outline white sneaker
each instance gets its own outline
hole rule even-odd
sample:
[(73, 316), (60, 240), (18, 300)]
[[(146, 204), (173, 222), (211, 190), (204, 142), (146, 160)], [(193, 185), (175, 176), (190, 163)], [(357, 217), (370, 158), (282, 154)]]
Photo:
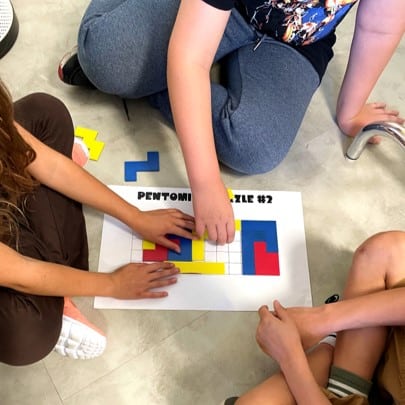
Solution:
[(69, 298), (65, 298), (65, 302), (63, 319), (61, 333), (57, 343), (54, 349), (59, 354), (75, 359), (91, 359), (100, 356), (104, 351), (106, 347), (106, 337), (103, 332), (85, 318)]

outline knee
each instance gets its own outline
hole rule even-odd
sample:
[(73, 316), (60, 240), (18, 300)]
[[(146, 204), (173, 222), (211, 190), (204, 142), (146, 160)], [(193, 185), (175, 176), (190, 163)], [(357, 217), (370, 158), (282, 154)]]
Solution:
[(389, 231), (376, 234), (365, 241), (355, 252), (352, 269), (359, 277), (364, 277), (364, 271), (368, 278), (376, 280), (372, 281), (377, 284), (377, 279), (381, 280), (381, 283), (384, 284), (384, 288), (392, 288), (399, 282), (405, 278), (405, 272), (403, 267), (403, 263), (405, 259), (405, 232), (397, 231)]
[[(45, 358), (54, 348), (60, 333), (59, 329), (54, 340), (50, 340), (49, 335), (50, 330), (27, 330), (27, 328), (22, 325), (14, 325), (14, 329), (10, 330), (6, 334), (1, 340), (3, 344), (3, 348), (0, 353), (0, 362), (14, 366), (21, 366), (33, 364)], [(3, 350), (8, 352), (3, 354)]]
[[(81, 68), (87, 77), (96, 88), (104, 93), (118, 96), (124, 98), (140, 98), (155, 92), (148, 89), (149, 77), (155, 70), (159, 70), (156, 66), (148, 65), (145, 61), (147, 59), (147, 51), (144, 49), (145, 45), (141, 43), (137, 44), (132, 44), (133, 49), (137, 49), (135, 56), (130, 49), (126, 47), (117, 47), (115, 43), (101, 43), (97, 33), (88, 34), (85, 41), (79, 42), (78, 53), (78, 57)], [(161, 76), (166, 77), (165, 71), (161, 70)], [(91, 39), (92, 35), (98, 39)], [(149, 86), (153, 89), (153, 84)]]
[(74, 129), (72, 119), (68, 110), (64, 103), (56, 97), (43, 93), (35, 93), (27, 96), (15, 103), (15, 119), (18, 122), (42, 142), (53, 149), (59, 151), (67, 156), (71, 156), (74, 136)]
[(67, 109), (63, 102), (59, 99), (47, 93), (37, 92), (38, 93), (33, 93), (25, 97), (28, 102), (32, 102), (34, 108), (46, 111), (57, 111), (63, 114), (69, 113)]
[(405, 260), (405, 232), (399, 231), (387, 231), (385, 232), (377, 233), (369, 238), (359, 246), (355, 253), (356, 256), (366, 258), (375, 261), (386, 261), (387, 259), (391, 259), (396, 256)]
[(21, 111), (25, 112), (29, 111), (31, 116), (38, 117), (42, 117), (50, 122), (56, 119), (62, 121), (62, 123), (69, 122), (71, 123), (70, 113), (64, 103), (59, 99), (49, 94), (39, 92), (30, 94), (19, 100), (15, 104), (16, 116)]
[[(62, 298), (50, 297), (40, 298), (39, 307), (33, 301), (24, 299), (24, 296), (12, 294), (6, 297), (8, 306), (1, 310), (0, 362), (17, 366), (31, 364), (41, 360), (52, 351), (55, 346), (60, 333), (62, 320), (63, 302)], [(5, 301), (1, 296), (1, 300), (4, 305)]]

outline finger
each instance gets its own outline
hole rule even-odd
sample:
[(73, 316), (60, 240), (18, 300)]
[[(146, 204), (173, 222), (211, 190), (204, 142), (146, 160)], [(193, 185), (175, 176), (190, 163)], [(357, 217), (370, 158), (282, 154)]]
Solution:
[(286, 310), (281, 304), (278, 300), (274, 300), (273, 305), (273, 307), (276, 313), (278, 318), (282, 320), (289, 319), (289, 317)]
[(178, 212), (182, 215), (180, 216), (183, 220), (191, 222), (194, 224), (195, 221), (193, 216), (187, 214), (180, 211)]
[(172, 234), (181, 236), (185, 237), (189, 239), (198, 239), (198, 236), (193, 233), (194, 229), (192, 228), (190, 228), (184, 223), (180, 224), (178, 224), (169, 232)]
[(380, 144), (382, 140), (383, 139), (379, 136), (375, 136), (371, 138), (370, 138), (368, 142), (370, 144), (377, 145), (375, 144)]
[(182, 220), (178, 222), (177, 221), (176, 225), (184, 229), (190, 230), (191, 231), (195, 230), (195, 223), (194, 221), (186, 220)]
[(399, 116), (399, 112), (397, 116), (396, 114), (388, 115), (384, 116), (383, 120), (385, 121), (394, 122), (402, 124), (404, 123), (404, 118)]
[(260, 319), (261, 320), (262, 320), (267, 317), (270, 313), (269, 309), (267, 305), (264, 305), (259, 308), (258, 312)]
[(204, 236), (205, 230), (206, 229), (204, 221), (198, 220), (197, 219), (195, 227), (195, 231), (198, 237), (201, 238)]
[(178, 209), (170, 208), (172, 209), (168, 209), (168, 211), (171, 215), (177, 219), (182, 219), (188, 221), (194, 222), (194, 217), (190, 215), (185, 213)]
[(235, 237), (235, 222), (233, 221), (231, 221), (226, 224), (227, 239), (227, 243), (232, 243)]
[(174, 267), (166, 270), (162, 270), (151, 273), (150, 272), (149, 278), (149, 282), (153, 282), (154, 281), (159, 280), (179, 274), (180, 270), (176, 267)]
[(176, 267), (174, 267), (170, 269), (157, 271), (153, 273), (150, 273), (148, 281), (151, 285), (154, 281), (162, 280), (170, 278), (176, 278), (172, 276), (177, 276), (180, 272), (180, 270)]
[(167, 262), (156, 262), (154, 263), (146, 264), (145, 266), (146, 270), (148, 273), (152, 273), (169, 269), (175, 269), (175, 267), (173, 263)]
[(391, 117), (395, 117), (399, 116), (399, 111), (397, 110), (386, 110), (385, 113)]
[(216, 225), (217, 241), (218, 244), (220, 245), (224, 245), (227, 241), (228, 237), (227, 236), (227, 225), (225, 224), (218, 224), (220, 225)]
[[(173, 241), (172, 241), (165, 236), (158, 239), (158, 244), (160, 245), (176, 252), (179, 253), (181, 252), (181, 249), (179, 245)], [(177, 232), (176, 234), (178, 234)]]
[(152, 289), (164, 287), (177, 283), (177, 278), (167, 278), (169, 279), (161, 280), (157, 280), (153, 281), (149, 284), (149, 288)]
[(209, 225), (211, 224), (207, 225), (206, 226), (208, 235), (208, 239), (211, 241), (216, 242), (218, 241), (217, 227), (214, 223), (214, 225)]
[(198, 240), (199, 238), (196, 234), (189, 230), (187, 230), (183, 228), (178, 228), (178, 229), (175, 233), (175, 234), (183, 237), (189, 239), (194, 240)]
[(380, 102), (375, 102), (371, 104), (373, 108), (378, 109), (385, 109), (386, 107), (386, 103)]
[(144, 292), (137, 297), (138, 298), (150, 298), (154, 299), (159, 298), (163, 298), (168, 296), (168, 293), (165, 291), (160, 291), (156, 292), (146, 291), (148, 292)]

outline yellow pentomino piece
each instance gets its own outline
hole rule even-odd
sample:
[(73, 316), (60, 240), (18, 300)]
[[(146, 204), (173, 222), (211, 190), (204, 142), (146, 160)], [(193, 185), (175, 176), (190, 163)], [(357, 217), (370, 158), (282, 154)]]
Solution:
[(89, 158), (92, 160), (98, 160), (104, 147), (105, 143), (101, 141), (97, 141), (96, 138), (98, 134), (98, 131), (82, 127), (75, 127), (75, 136), (82, 138), (84, 142), (89, 150)]
[(198, 240), (192, 240), (192, 261), (203, 261), (204, 259), (204, 240), (200, 239)]
[(233, 189), (228, 188), (227, 190), (228, 196), (230, 200), (234, 199), (234, 194), (232, 190)]
[(179, 268), (181, 273), (203, 274), (212, 275), (225, 275), (225, 264), (218, 262), (219, 263), (213, 262), (187, 262), (173, 261), (174, 265)]
[(142, 249), (145, 250), (155, 250), (156, 246), (156, 244), (152, 242), (143, 240), (142, 243)]

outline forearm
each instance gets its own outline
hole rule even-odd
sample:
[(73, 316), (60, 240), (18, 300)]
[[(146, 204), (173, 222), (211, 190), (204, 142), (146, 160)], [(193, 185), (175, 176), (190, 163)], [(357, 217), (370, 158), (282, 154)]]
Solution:
[(30, 172), (39, 182), (60, 193), (74, 200), (93, 207), (118, 219), (136, 229), (136, 223), (141, 219), (139, 218), (140, 211), (125, 201), (106, 186), (85, 170), (63, 155), (53, 150), (39, 141), (23, 128), (17, 124), (15, 124), (23, 138), (35, 149), (37, 156), (35, 160), (28, 168)]
[(330, 401), (326, 397), (319, 386), (311, 370), (304, 352), (301, 350), (297, 355), (290, 355), (290, 359), (281, 364), (280, 365), (288, 386), (297, 404), (307, 405), (308, 403), (320, 405), (325, 404), (330, 404)]
[(97, 210), (112, 216), (135, 229), (137, 228), (136, 223), (140, 214), (140, 210), (130, 204), (93, 176), (88, 172), (70, 160), (61, 156), (61, 160), (55, 168), (54, 178), (40, 179), (42, 183), (68, 197), (85, 205), (91, 206)]
[(215, 148), (212, 124), (210, 70), (227, 22), (229, 18), (230, 12), (216, 9), (200, 0), (182, 0), (180, 5), (176, 21), (172, 33), (169, 45), (167, 74), (170, 99), (175, 125), (184, 156), (190, 182), (192, 187), (204, 184), (210, 179), (214, 181), (221, 178)]
[(178, 62), (181, 57), (173, 51), (168, 63), (168, 81), (171, 105), (177, 134), (182, 150), (190, 183), (192, 188), (202, 186), (221, 177), (215, 149), (211, 112), (211, 103), (209, 70), (200, 66), (194, 66), (186, 61)]
[(57, 264), (40, 261), (23, 256), (2, 244), (0, 244), (0, 255), (2, 259), (0, 271), (0, 285), (23, 292), (38, 295), (61, 296), (113, 296), (113, 281), (110, 274), (96, 273), (74, 269), (70, 267)]
[(357, 115), (366, 102), (377, 81), (394, 52), (404, 32), (405, 26), (405, 2), (401, 0), (387, 0), (382, 8), (382, 3), (378, 0), (362, 0), (359, 4), (356, 21), (356, 25), (350, 52), (349, 60), (337, 103), (337, 121)]
[(31, 267), (30, 275), (19, 280), (10, 283), (7, 287), (27, 293), (38, 295), (61, 296), (113, 296), (112, 280), (109, 274), (92, 272), (74, 269), (69, 267), (47, 262), (41, 262), (26, 266), (26, 270)]
[(354, 329), (377, 326), (386, 326), (405, 325), (405, 288), (396, 288), (341, 301), (331, 304), (327, 304), (316, 309), (318, 321), (316, 323), (320, 329), (320, 335), (326, 335), (332, 332), (338, 332), (343, 330)]

